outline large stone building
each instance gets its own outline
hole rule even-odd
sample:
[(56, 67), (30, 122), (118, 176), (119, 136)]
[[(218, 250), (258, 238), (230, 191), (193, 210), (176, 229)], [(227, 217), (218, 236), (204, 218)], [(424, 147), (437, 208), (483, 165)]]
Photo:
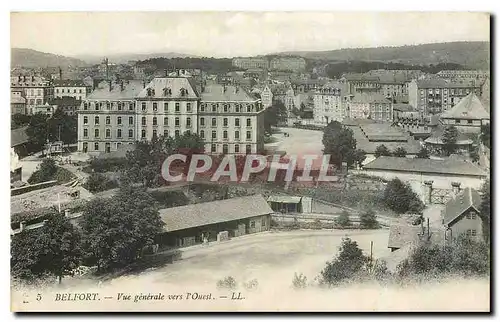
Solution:
[(269, 65), (269, 62), (267, 58), (263, 57), (241, 57), (237, 58), (233, 58), (232, 63), (233, 66), (243, 69), (268, 69)]
[(391, 101), (386, 98), (383, 94), (377, 93), (356, 93), (353, 97), (349, 99), (347, 103), (346, 116), (353, 119), (358, 119), (362, 118), (366, 119), (370, 119), (378, 121), (391, 122), (393, 118), (393, 105)]
[(264, 121), (263, 123), (264, 111), (260, 101), (240, 87), (228, 85), (214, 84), (203, 86), (201, 92), (198, 92), (192, 78), (175, 76), (154, 78), (149, 84), (139, 81), (125, 81), (121, 83), (103, 83), (84, 100), (78, 113), (78, 151), (97, 153), (116, 151), (123, 144), (130, 144), (139, 140), (150, 140), (155, 136), (177, 136), (187, 132), (198, 133), (206, 142), (205, 149), (206, 153), (255, 153), (263, 150)]
[(448, 110), (459, 102), (464, 97), (473, 91), (477, 96), (481, 96), (481, 84), (476, 80), (468, 80), (452, 81), (445, 79), (424, 79), (422, 80), (413, 80), (408, 86), (409, 103), (420, 111), (425, 116), (432, 114), (438, 114)]
[(452, 79), (460, 79), (458, 78), (467, 79), (481, 79), (483, 80), (490, 77), (490, 71), (486, 70), (442, 70), (436, 74), (438, 77)]
[(467, 133), (479, 133), (481, 130), (481, 125), (486, 124), (490, 122), (490, 116), (479, 99), (474, 93), (470, 93), (451, 109), (441, 114), (440, 119), (444, 125), (454, 125), (459, 131)]
[(51, 82), (42, 77), (38, 76), (16, 76), (11, 78), (11, 92), (22, 92), (22, 96), (26, 101), (26, 114), (34, 114), (34, 107), (36, 106), (45, 104), (49, 100), (53, 98), (53, 88)]
[(57, 98), (68, 97), (72, 97), (78, 100), (83, 100), (90, 92), (92, 88), (86, 85), (83, 81), (79, 80), (53, 80), (54, 92), (54, 97)]
[(306, 62), (304, 58), (300, 57), (276, 57), (278, 58), (273, 58), (270, 62), (269, 66), (271, 70), (277, 70), (296, 71), (294, 72), (302, 71), (306, 69)]
[(320, 89), (315, 92), (313, 99), (314, 105), (313, 114), (315, 123), (326, 125), (332, 121), (336, 121), (341, 122), (346, 116), (345, 109), (345, 105), (343, 101), (343, 85), (337, 82), (333, 82), (325, 85)]

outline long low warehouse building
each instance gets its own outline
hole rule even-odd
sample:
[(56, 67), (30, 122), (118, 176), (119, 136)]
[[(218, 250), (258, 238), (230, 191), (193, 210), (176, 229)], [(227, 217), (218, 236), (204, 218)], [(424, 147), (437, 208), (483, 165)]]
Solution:
[(237, 237), (243, 235), (270, 230), (272, 210), (263, 196), (259, 195), (248, 196), (223, 200), (162, 209), (160, 211), (160, 216), (165, 225), (165, 233), (160, 236), (159, 244), (174, 247), (186, 247), (204, 242), (205, 237), (208, 241), (221, 241), (233, 237)]

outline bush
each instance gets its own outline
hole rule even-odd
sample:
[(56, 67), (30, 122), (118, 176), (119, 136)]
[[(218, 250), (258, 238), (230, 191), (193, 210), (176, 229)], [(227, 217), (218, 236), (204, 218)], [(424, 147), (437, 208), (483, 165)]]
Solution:
[(93, 158), (90, 162), (90, 168), (95, 172), (118, 172), (127, 168), (127, 159), (125, 158), (111, 158), (105, 159)]
[(103, 175), (98, 173), (93, 173), (95, 174), (90, 175), (87, 180), (83, 185), (83, 187), (93, 193), (98, 192), (104, 191), (116, 188), (118, 187), (118, 183), (114, 180), (111, 180), (107, 178), (107, 177)]
[(349, 218), (349, 214), (348, 212), (344, 210), (335, 220), (335, 224), (341, 227), (341, 228), (345, 228), (351, 226), (351, 222)]
[(236, 281), (232, 276), (228, 276), (223, 279), (218, 281), (217, 284), (217, 288), (222, 289), (227, 289), (232, 290), (236, 289), (237, 285)]
[(65, 183), (71, 181), (76, 177), (68, 170), (57, 166), (54, 160), (49, 158), (45, 158), (42, 162), (39, 167), (31, 176), (28, 180), (28, 183), (35, 184), (55, 180), (59, 183)]
[(400, 214), (409, 212), (414, 213), (421, 213), (424, 207), (422, 202), (417, 195), (411, 188), (408, 184), (404, 183), (399, 179), (395, 178), (388, 183), (385, 190), (383, 199), (386, 206), (390, 209)]
[(244, 283), (245, 288), (248, 290), (252, 290), (257, 289), (259, 284), (258, 283), (257, 279), (254, 279), (246, 283)]
[(372, 210), (368, 210), (360, 215), (360, 224), (361, 228), (368, 229), (375, 229), (379, 227), (379, 224), (376, 218), (376, 213)]
[(307, 277), (301, 273), (299, 276), (296, 272), (292, 281), (292, 284), (293, 288), (298, 289), (302, 289), (307, 287)]

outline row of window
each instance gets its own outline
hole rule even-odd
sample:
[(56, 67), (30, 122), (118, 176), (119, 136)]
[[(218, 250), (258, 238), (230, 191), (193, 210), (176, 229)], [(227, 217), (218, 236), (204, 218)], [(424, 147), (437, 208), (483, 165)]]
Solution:
[[(99, 129), (95, 129), (94, 132), (94, 138), (99, 138), (100, 136), (100, 131)], [(110, 129), (106, 129), (105, 132), (105, 137), (107, 138), (111, 138), (111, 131)], [(134, 137), (134, 133), (132, 129), (129, 129), (128, 132), (128, 138), (132, 138)], [(122, 138), (122, 129), (117, 129), (117, 138)], [(88, 138), (88, 129), (85, 128), (83, 131), (83, 136), (84, 138)]]
[(83, 105), (83, 110), (87, 110), (92, 106), (93, 106), (95, 110), (99, 110), (105, 107), (106, 107), (107, 110), (111, 110), (116, 106), (117, 110), (122, 111), (120, 110), (125, 110), (128, 105), (128, 110), (131, 111), (135, 110), (135, 103), (133, 102), (109, 102), (109, 101), (105, 103), (103, 102), (97, 102), (93, 103), (89, 102), (84, 102)]
[[(94, 125), (100, 125), (100, 116), (94, 116)], [(106, 115), (105, 120), (105, 125), (111, 125), (111, 117)], [(191, 128), (192, 123), (190, 117), (186, 117), (186, 126)], [(142, 116), (141, 123), (142, 127), (147, 125), (147, 118)], [(251, 128), (252, 124), (251, 118), (246, 118), (246, 126)], [(217, 127), (217, 118), (212, 118), (211, 123), (212, 127)], [(229, 122), (228, 118), (223, 118), (223, 126), (225, 127), (229, 126)], [(128, 119), (128, 125), (134, 125), (134, 119), (131, 115)], [(158, 118), (153, 116), (152, 121), (153, 126), (158, 125)], [(167, 126), (169, 124), (168, 117), (163, 117), (163, 125)], [(240, 119), (236, 117), (234, 124), (236, 127), (240, 127)], [(83, 116), (83, 124), (88, 126), (88, 116)], [(176, 116), (175, 121), (175, 126), (180, 126), (180, 118)], [(118, 116), (116, 120), (118, 125), (122, 125), (122, 117)], [(201, 117), (200, 120), (200, 126), (205, 126), (205, 118)]]
[[(230, 104), (205, 103), (201, 103), (200, 106), (200, 111), (203, 112), (209, 111), (214, 112), (218, 112), (219, 105), (222, 105), (222, 111), (227, 113), (228, 112), (232, 111)], [(234, 106), (234, 110), (236, 113), (243, 112), (254, 112), (255, 108), (254, 104), (235, 104)]]
[[(82, 94), (83, 93), (81, 88), (80, 90), (79, 88), (78, 93)], [(66, 92), (68, 93), (71, 93), (71, 90), (69, 89), (68, 88)], [(61, 93), (65, 93), (65, 89), (61, 89)], [(75, 89), (73, 89), (73, 93), (77, 93), (77, 90)], [(56, 89), (55, 92), (58, 93), (59, 93), (59, 89)]]
[[(99, 116), (95, 116), (94, 119), (94, 125), (99, 125), (100, 123), (100, 118)], [(111, 125), (111, 118), (110, 116), (106, 116), (105, 120), (105, 124), (107, 125)], [(133, 125), (134, 123), (134, 117), (130, 116), (129, 118), (128, 116), (128, 123), (129, 125)], [(84, 125), (88, 125), (88, 116), (84, 116), (83, 119), (83, 123)], [(117, 118), (117, 125), (121, 125), (122, 123), (122, 118), (123, 117), (119, 116)]]
[[(227, 144), (223, 144), (222, 147), (222, 153), (225, 154), (229, 153), (229, 145)], [(245, 150), (246, 154), (251, 154), (252, 152), (252, 146), (250, 145), (245, 145)], [(239, 144), (235, 144), (233, 149), (234, 153), (239, 153), (241, 152)], [(217, 144), (211, 144), (211, 151), (212, 153), (216, 153), (217, 151)]]
[[(169, 103), (167, 102), (163, 102), (163, 109), (165, 113), (169, 113)], [(175, 107), (174, 111), (177, 113), (180, 113), (180, 102), (175, 102)], [(192, 106), (190, 102), (186, 103), (186, 112), (190, 113), (191, 111), (192, 113)], [(144, 112), (148, 111), (147, 110), (147, 103), (142, 101), (141, 106), (141, 110)], [(154, 112), (158, 112), (158, 102), (153, 102), (152, 104), (152, 108)]]
[[(234, 140), (240, 140), (240, 131), (234, 131)], [(211, 139), (213, 140), (217, 140), (217, 131), (212, 131), (211, 134)], [(251, 131), (246, 131), (246, 140), (250, 140), (252, 139), (252, 135)], [(223, 131), (223, 140), (227, 140), (229, 139), (228, 135), (228, 131)], [(200, 137), (203, 139), (205, 139), (205, 132), (206, 131), (202, 130), (200, 132)]]

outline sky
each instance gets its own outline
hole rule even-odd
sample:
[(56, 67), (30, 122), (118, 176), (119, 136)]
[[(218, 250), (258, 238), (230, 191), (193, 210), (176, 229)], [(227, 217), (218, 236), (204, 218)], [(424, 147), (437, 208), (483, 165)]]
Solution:
[(337, 12), (65, 12), (13, 12), (11, 16), (11, 47), (24, 48), (69, 56), (90, 55), (106, 55), (130, 53), (161, 53), (172, 52), (211, 57), (225, 57), (248, 56), (286, 51), (319, 50), (331, 50), (345, 48), (392, 46), (455, 41), (488, 41), (490, 37), (489, 15), (482, 13), (454, 12), (393, 12), (389, 13)]

